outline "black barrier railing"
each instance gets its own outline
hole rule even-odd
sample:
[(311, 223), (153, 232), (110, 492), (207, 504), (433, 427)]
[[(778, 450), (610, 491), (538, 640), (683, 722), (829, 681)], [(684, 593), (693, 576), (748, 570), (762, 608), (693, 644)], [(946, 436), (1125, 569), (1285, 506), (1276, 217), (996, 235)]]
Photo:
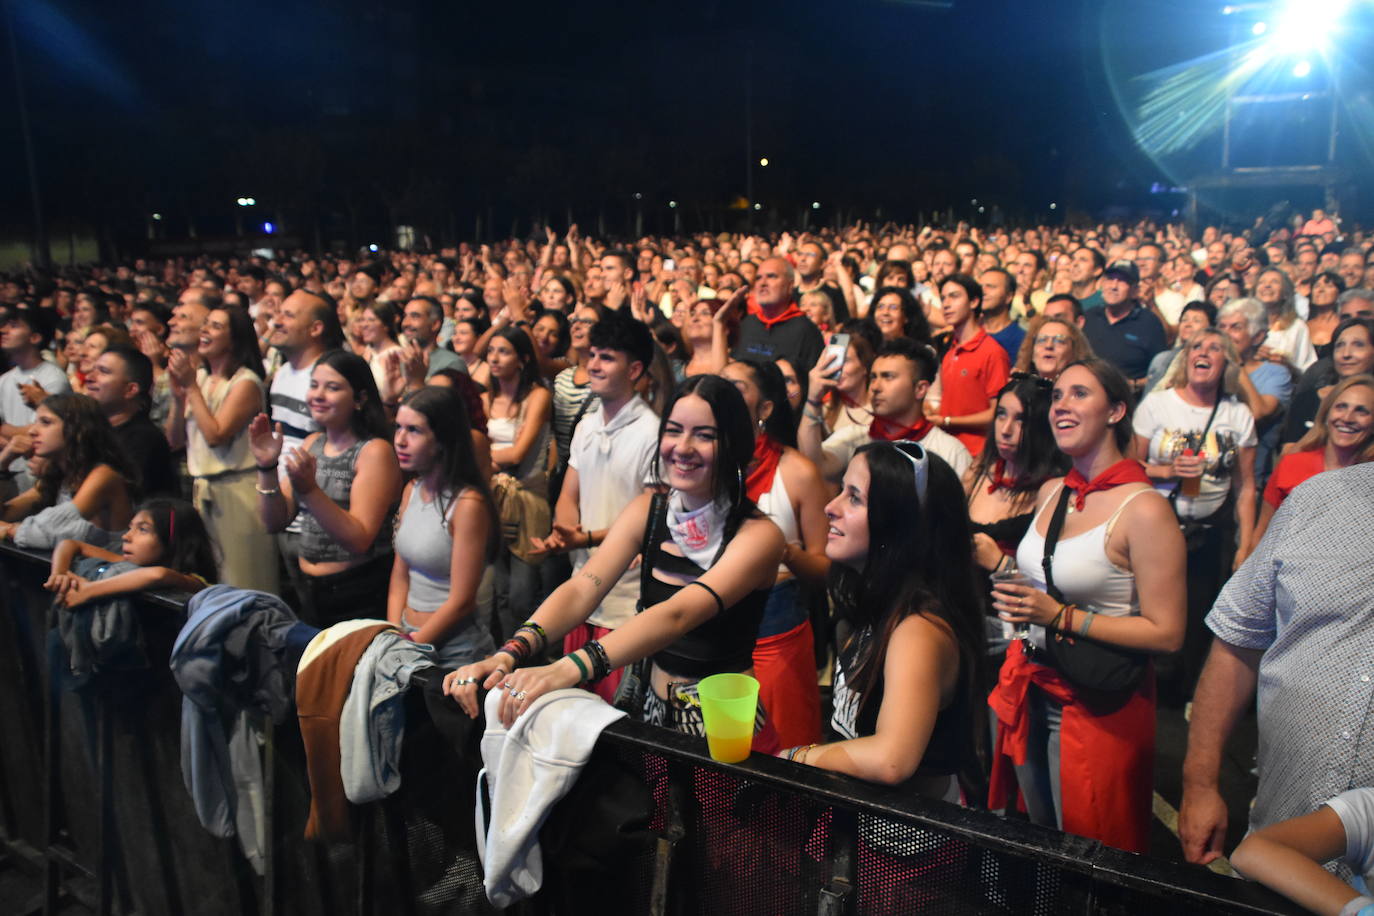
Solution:
[[(16, 910), (52, 912), (74, 900), (97, 912), (160, 914), (321, 913), (490, 913), (477, 856), (473, 813), (478, 731), (459, 742), (431, 722), (421, 695), (427, 675), (422, 671), (408, 696), (401, 789), (382, 803), (357, 808), (353, 843), (326, 845), (302, 840), (309, 800), (301, 738), (293, 721), (275, 729), (264, 748), (267, 869), (255, 875), (233, 841), (213, 838), (197, 822), (180, 771), (180, 696), (163, 662), (186, 611), (178, 596), (154, 595), (139, 599), (152, 668), (102, 680), (98, 690), (59, 690), (48, 667), (46, 557), (0, 546), (0, 589), (8, 609), (0, 623), (0, 825), (5, 852), (0, 867), (27, 868), (42, 879), (34, 900)], [(624, 720), (607, 728), (582, 776), (543, 828), (544, 890), (515, 908), (522, 913), (956, 913), (1125, 914), (1165, 906), (1173, 914), (1292, 914), (1298, 910), (1257, 886), (1206, 871), (1120, 852), (1088, 840), (970, 809), (909, 797), (849, 778), (756, 755), (738, 766), (712, 762), (701, 740)]]

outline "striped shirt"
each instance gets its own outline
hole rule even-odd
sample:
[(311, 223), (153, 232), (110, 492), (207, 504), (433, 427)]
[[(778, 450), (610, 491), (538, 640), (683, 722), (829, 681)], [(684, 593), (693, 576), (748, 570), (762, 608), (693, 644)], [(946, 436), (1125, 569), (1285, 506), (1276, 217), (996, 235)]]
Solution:
[(1206, 621), (1218, 638), (1233, 646), (1263, 651), (1258, 674), (1259, 786), (1249, 825), (1253, 830), (1309, 812), (1347, 789), (1374, 785), (1374, 579), (1367, 564), (1369, 542), (1360, 538), (1374, 515), (1374, 463), (1319, 474), (1297, 487), (1279, 509), (1261, 543), (1222, 590)]
[(559, 372), (554, 380), (552, 402), (552, 429), (556, 443), (559, 465), (565, 467), (568, 461), (573, 433), (573, 424), (584, 402), (590, 399), (583, 416), (596, 411), (599, 406), (598, 400), (591, 395), (589, 384), (577, 385), (574, 381), (576, 366), (571, 366)]

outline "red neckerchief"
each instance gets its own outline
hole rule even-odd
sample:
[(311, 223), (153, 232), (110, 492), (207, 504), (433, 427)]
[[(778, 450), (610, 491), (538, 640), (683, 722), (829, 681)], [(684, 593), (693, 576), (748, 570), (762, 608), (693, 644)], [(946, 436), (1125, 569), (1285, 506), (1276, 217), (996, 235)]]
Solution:
[(1122, 484), (1135, 482), (1150, 483), (1142, 465), (1137, 461), (1130, 459), (1122, 459), (1105, 470), (1089, 481), (1084, 478), (1075, 467), (1066, 476), (1064, 485), (1075, 492), (1075, 511), (1083, 511), (1087, 495), (1093, 492), (1110, 489)]
[(771, 490), (774, 477), (784, 448), (765, 432), (761, 432), (756, 436), (754, 450), (754, 459), (745, 481), (747, 497), (756, 503), (763, 495)]
[(750, 294), (747, 299), (748, 312), (756, 317), (765, 327), (770, 329), (775, 325), (782, 323), (793, 318), (800, 317), (804, 314), (799, 308), (796, 299), (792, 299), (777, 315), (770, 317), (764, 314), (754, 295)]
[(993, 494), (999, 489), (1012, 490), (1017, 482), (1015, 477), (1005, 476), (1005, 460), (999, 457), (994, 463), (992, 471), (989, 477), (988, 493)]
[(933, 423), (923, 416), (917, 423), (909, 427), (904, 427), (884, 418), (875, 416), (869, 427), (869, 436), (871, 440), (892, 442), (902, 440), (919, 442), (928, 434), (933, 427)]

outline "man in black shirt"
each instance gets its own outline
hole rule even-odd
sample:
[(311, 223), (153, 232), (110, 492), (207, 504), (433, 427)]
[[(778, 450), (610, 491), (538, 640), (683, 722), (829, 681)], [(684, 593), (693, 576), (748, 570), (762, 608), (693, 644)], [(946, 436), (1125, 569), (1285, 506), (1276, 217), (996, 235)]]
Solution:
[(818, 360), (825, 344), (818, 328), (798, 307), (794, 291), (795, 282), (792, 268), (784, 258), (774, 257), (761, 262), (755, 278), (750, 309), (741, 322), (737, 342), (732, 354), (733, 358), (770, 362), (783, 358), (787, 359), (805, 386), (807, 376)]
[(96, 361), (86, 381), (87, 394), (96, 400), (114, 430), (115, 437), (122, 445), (141, 475), (142, 492), (146, 496), (178, 495), (178, 486), (166, 435), (149, 418), (153, 373), (151, 361), (141, 352), (131, 347), (115, 346), (106, 350)]

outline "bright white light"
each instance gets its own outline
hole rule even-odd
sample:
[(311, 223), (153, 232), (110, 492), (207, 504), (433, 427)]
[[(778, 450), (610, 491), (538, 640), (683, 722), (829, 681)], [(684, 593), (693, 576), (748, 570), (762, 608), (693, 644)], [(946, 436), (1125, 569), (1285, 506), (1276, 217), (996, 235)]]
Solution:
[(821, 206), (820, 202), (816, 201), (813, 201), (810, 207), (814, 210), (818, 210)]
[(152, 220), (159, 221), (163, 219), (162, 213), (152, 213)]
[(1057, 203), (1053, 202), (1052, 201), (1049, 205), (1049, 210), (1053, 210), (1057, 209)]
[(1311, 72), (1312, 67), (1309, 61), (1305, 60), (1301, 60), (1293, 67), (1292, 72), (1293, 76), (1300, 79), (1308, 76)]
[(375, 253), (379, 250), (379, 246), (375, 243), (368, 246), (370, 251)]
[(642, 193), (638, 192), (635, 192), (633, 196), (635, 200), (641, 200), (642, 198)]
[(769, 164), (769, 159), (765, 157), (760, 159), (758, 164), (762, 167), (767, 167)]
[(273, 234), (275, 231), (275, 227), (272, 222), (268, 221), (263, 223), (263, 229), (264, 233), (269, 234)]
[(755, 203), (753, 205), (753, 209), (756, 211), (763, 209), (761, 203)]
[(978, 207), (978, 212), (980, 213), (984, 213), (985, 211), (985, 207), (981, 206)]
[(1289, 0), (1273, 28), (1270, 40), (1281, 53), (1297, 54), (1325, 49), (1331, 39), (1339, 29), (1350, 2), (1346, 0)]
[(1263, 35), (1266, 31), (1268, 27), (1266, 22), (1260, 21), (1253, 25), (1251, 30), (1253, 35), (1258, 36)]
[(668, 204), (669, 208), (675, 208), (679, 205), (676, 200), (670, 200)]

